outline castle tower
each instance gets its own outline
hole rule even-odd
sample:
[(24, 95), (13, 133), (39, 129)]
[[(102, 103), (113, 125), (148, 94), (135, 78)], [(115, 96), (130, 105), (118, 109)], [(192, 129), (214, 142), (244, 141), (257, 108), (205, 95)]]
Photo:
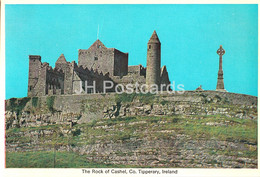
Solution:
[(39, 71), (41, 67), (41, 56), (37, 55), (29, 55), (29, 70), (28, 87), (28, 96), (32, 96), (34, 93), (35, 87), (38, 81), (39, 77)]
[(147, 45), (147, 62), (146, 79), (146, 83), (149, 89), (151, 85), (156, 84), (160, 87), (160, 81), (161, 63), (161, 44), (156, 32), (157, 31), (154, 31)]
[(222, 47), (222, 45), (220, 45), (220, 47), (217, 51), (218, 56), (219, 54), (219, 65), (218, 78), (216, 90), (219, 91), (225, 91), (223, 92), (227, 91), (224, 89), (224, 80), (223, 76), (222, 61), (222, 57), (225, 53), (225, 51)]

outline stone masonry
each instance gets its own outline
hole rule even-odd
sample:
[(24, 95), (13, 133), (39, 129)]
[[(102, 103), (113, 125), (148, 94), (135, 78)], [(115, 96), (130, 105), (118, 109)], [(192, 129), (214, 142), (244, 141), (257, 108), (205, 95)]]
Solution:
[(147, 83), (148, 85), (155, 84), (159, 86), (162, 84), (169, 85), (170, 83), (166, 66), (161, 67), (161, 52), (159, 39), (155, 31), (154, 32), (148, 43), (147, 56), (147, 68), (143, 67), (142, 65), (128, 66), (128, 53), (124, 53), (114, 48), (107, 48), (99, 39), (92, 44), (87, 50), (79, 49), (78, 54), (78, 64), (74, 61), (68, 62), (62, 53), (55, 64), (55, 68), (52, 68), (47, 62), (41, 63), (41, 56), (37, 55), (29, 55), (29, 68), (28, 91), (28, 96), (31, 97), (35, 96), (80, 94), (93, 93), (93, 87), (95, 86), (97, 93), (103, 93), (103, 81), (113, 81), (114, 87), (105, 92), (114, 92), (116, 84), (120, 84), (125, 87), (129, 83), (133, 84), (138, 83), (139, 85)]
[(157, 31), (154, 31), (148, 43), (147, 50), (147, 75), (146, 84), (150, 87), (154, 84), (159, 85), (160, 81), (161, 59), (161, 44), (156, 32)]
[(223, 92), (227, 91), (224, 89), (224, 79), (223, 74), (222, 61), (222, 57), (225, 53), (225, 51), (222, 47), (222, 45), (219, 46), (221, 47), (217, 50), (217, 54), (219, 55), (219, 68), (218, 75), (217, 86), (216, 90), (219, 91), (225, 91)]

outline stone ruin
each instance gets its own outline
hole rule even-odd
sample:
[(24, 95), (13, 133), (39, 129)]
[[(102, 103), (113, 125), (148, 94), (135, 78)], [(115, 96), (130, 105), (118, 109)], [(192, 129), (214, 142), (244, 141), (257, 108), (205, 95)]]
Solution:
[[(29, 68), (28, 91), (28, 97), (50, 95), (59, 95), (84, 94), (93, 93), (93, 83), (95, 83), (95, 88), (97, 93), (103, 93), (103, 81), (110, 81), (114, 83), (114, 87), (106, 91), (114, 93), (116, 84), (121, 84), (125, 86), (129, 83), (147, 84), (148, 87), (154, 84), (158, 85), (159, 89), (161, 84), (169, 85), (170, 83), (166, 66), (161, 67), (161, 44), (155, 30), (154, 31), (147, 45), (147, 66), (146, 68), (141, 65), (128, 66), (128, 53), (124, 53), (114, 48), (108, 48), (98, 39), (86, 50), (80, 49), (78, 52), (78, 64), (74, 61), (68, 62), (63, 54), (60, 55), (53, 69), (47, 62), (41, 63), (41, 56), (37, 55), (29, 55)], [(91, 87), (86, 87), (86, 84)]]

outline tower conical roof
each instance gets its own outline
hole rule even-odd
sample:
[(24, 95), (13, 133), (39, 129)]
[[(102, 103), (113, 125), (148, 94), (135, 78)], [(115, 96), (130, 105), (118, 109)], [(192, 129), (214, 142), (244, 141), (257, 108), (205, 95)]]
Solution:
[(160, 41), (157, 34), (155, 30), (154, 31), (149, 41), (147, 42), (150, 43), (160, 43)]
[(64, 54), (61, 54), (57, 61), (55, 62), (58, 63), (67, 63), (66, 59), (65, 58)]

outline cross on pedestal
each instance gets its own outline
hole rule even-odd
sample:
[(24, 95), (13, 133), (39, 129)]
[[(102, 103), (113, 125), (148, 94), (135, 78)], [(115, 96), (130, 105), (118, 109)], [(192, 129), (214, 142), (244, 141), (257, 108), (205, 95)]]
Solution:
[(219, 91), (223, 91), (227, 92), (226, 91), (224, 88), (224, 81), (223, 74), (222, 61), (222, 57), (225, 53), (225, 51), (222, 47), (222, 45), (220, 45), (220, 47), (217, 51), (218, 56), (219, 54), (219, 65), (218, 78), (216, 90)]

